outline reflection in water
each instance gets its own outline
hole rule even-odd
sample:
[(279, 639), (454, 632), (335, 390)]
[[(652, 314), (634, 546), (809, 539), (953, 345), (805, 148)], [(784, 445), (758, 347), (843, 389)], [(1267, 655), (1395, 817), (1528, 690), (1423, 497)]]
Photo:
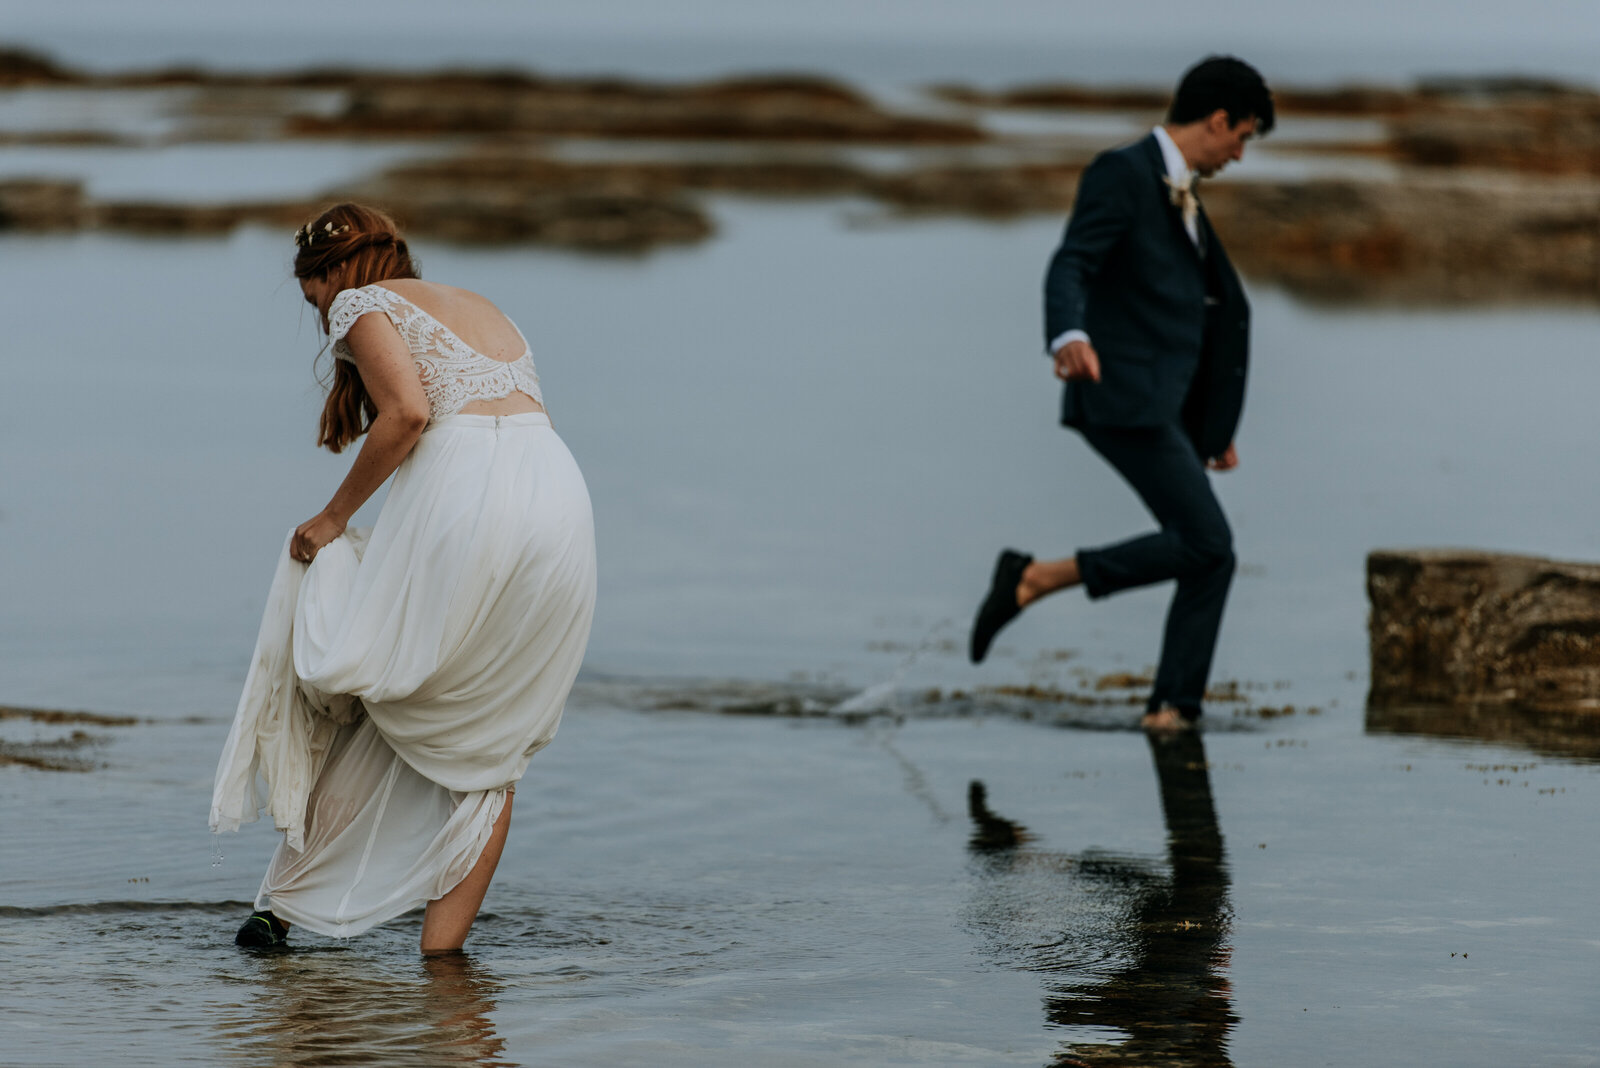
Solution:
[(516, 1068), (504, 1055), (505, 1044), (489, 1020), (502, 985), (464, 952), (406, 960), (404, 964), (375, 960), (363, 967), (346, 952), (290, 952), (249, 956), (250, 974), (226, 977), (254, 988), (241, 1020), (222, 1036), (235, 1060), (281, 1066), (360, 1065), (460, 1066), (464, 1068)]
[(1426, 735), (1434, 737), (1469, 739), (1521, 747), (1542, 755), (1570, 758), (1589, 762), (1600, 761), (1600, 718), (1593, 709), (1579, 706), (1544, 708), (1506, 704), (1394, 704), (1369, 702), (1364, 723), (1368, 734)]
[[(1051, 974), (1045, 1004), (1048, 1022), (1080, 1032), (1106, 1028), (1126, 1036), (1118, 1043), (1070, 1042), (1057, 1054), (1056, 1065), (1178, 1065), (1222, 1068), (1231, 1065), (1225, 1045), (1235, 1022), (1225, 970), (1229, 951), (1228, 874), (1200, 735), (1192, 732), (1168, 738), (1150, 737), (1168, 835), (1168, 872), (1146, 859), (1086, 853), (1077, 857), (1031, 849), (1027, 829), (990, 811), (983, 783), (971, 783), (968, 805), (975, 829), (969, 844), (983, 874), (982, 924), (997, 933), (1001, 947), (1026, 967)], [(1103, 923), (1083, 924), (1096, 905), (1116, 911), (1109, 936)], [(1065, 911), (1039, 916), (1042, 901)], [(1055, 886), (1036, 885), (1042, 876)]]

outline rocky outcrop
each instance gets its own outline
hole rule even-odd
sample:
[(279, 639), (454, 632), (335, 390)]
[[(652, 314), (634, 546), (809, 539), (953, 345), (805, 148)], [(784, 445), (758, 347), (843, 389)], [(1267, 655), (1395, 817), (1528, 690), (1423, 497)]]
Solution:
[(292, 228), (303, 222), (315, 210), (312, 202), (250, 202), (215, 204), (187, 204), (133, 201), (92, 202), (89, 206), (91, 223), (102, 228), (147, 235), (196, 235), (226, 233), (241, 225), (256, 224)]
[(1600, 94), (1573, 90), (1490, 102), (1454, 102), (1404, 115), (1390, 122), (1390, 137), (1396, 159), (1426, 166), (1487, 168), (1545, 174), (1600, 175)]
[(572, 191), (548, 195), (526, 189), (501, 197), (446, 190), (407, 190), (381, 187), (333, 191), (317, 201), (196, 205), (137, 202), (109, 202), (89, 205), (94, 225), (132, 233), (185, 235), (223, 233), (245, 224), (277, 226), (287, 233), (325, 204), (343, 199), (359, 199), (383, 205), (411, 235), (470, 244), (534, 243), (604, 251), (635, 252), (663, 244), (694, 242), (709, 236), (713, 228), (709, 217), (695, 206), (670, 197)]
[(575, 190), (616, 195), (671, 196), (687, 191), (736, 193), (767, 196), (862, 196), (908, 211), (1005, 217), (1041, 211), (1065, 211), (1070, 207), (1082, 166), (1077, 162), (949, 165), (878, 171), (858, 166), (839, 156), (796, 156), (768, 153), (710, 159), (573, 161), (551, 159), (536, 147), (528, 150), (493, 148), (458, 156), (401, 165), (386, 172), (372, 188), (408, 198), (429, 191), (470, 191), (479, 196), (502, 198)]
[(1019, 162), (1007, 165), (959, 165), (923, 167), (877, 177), (869, 184), (868, 193), (902, 211), (969, 215), (1002, 218), (1032, 213), (1065, 213), (1071, 206), (1084, 162), (1065, 161), (1057, 163)]
[(706, 212), (674, 194), (622, 189), (587, 189), (571, 186), (549, 189), (523, 185), (458, 188), (452, 185), (379, 181), (364, 186), (332, 190), (313, 200), (197, 204), (143, 201), (96, 201), (86, 197), (79, 183), (46, 181), (0, 181), (0, 229), (38, 232), (95, 228), (138, 234), (179, 236), (227, 233), (242, 225), (268, 225), (290, 231), (328, 202), (359, 198), (384, 205), (412, 235), (472, 244), (538, 243), (603, 251), (635, 252), (659, 245), (700, 241), (714, 230)]
[(1467, 551), (1374, 551), (1367, 560), (1367, 584), (1370, 603), (1371, 705), (1378, 708), (1414, 705), (1521, 706), (1537, 709), (1600, 711), (1600, 565), (1558, 562), (1542, 558)]
[(37, 85), (71, 84), (79, 80), (77, 75), (60, 67), (48, 57), (26, 49), (6, 47), (0, 47), (0, 88), (10, 88)]
[(1564, 299), (1591, 302), (1600, 298), (1600, 187), (1592, 182), (1528, 177), (1440, 174), (1396, 182), (1315, 181), (1287, 183), (1224, 182), (1207, 184), (1201, 198), (1239, 267), (1254, 277), (1274, 280), (1303, 295), (1335, 300), (1417, 301), (1435, 303)]
[(289, 128), (297, 136), (533, 135), (714, 141), (743, 140), (892, 144), (970, 144), (986, 139), (981, 129), (967, 121), (900, 114), (881, 109), (866, 97), (824, 78), (756, 78), (690, 85), (649, 84), (618, 80), (551, 80), (528, 75), (452, 75), (368, 77), (350, 83), (344, 108), (332, 115), (301, 115)]
[[(381, 137), (418, 139), (417, 157), (385, 171), (275, 203), (107, 202), (92, 199), (77, 182), (0, 181), (0, 229), (65, 230), (96, 227), (137, 233), (216, 234), (247, 223), (291, 227), (320, 205), (337, 199), (369, 199), (393, 211), (418, 236), (477, 243), (535, 243), (626, 252), (705, 239), (715, 230), (705, 193), (861, 198), (898, 213), (1000, 218), (1069, 212), (1082, 169), (1100, 143), (1056, 132), (988, 134), (978, 111), (999, 108), (1161, 110), (1166, 91), (1040, 85), (1000, 92), (944, 87), (942, 108), (898, 109), (825, 77), (771, 76), (688, 84), (542, 76), (522, 71), (364, 71), (329, 69), (276, 74), (225, 73), (191, 69), (92, 75), (63, 68), (36, 54), (0, 51), (0, 85), (66, 86), (123, 94), (154, 94), (144, 103), (176, 123), (159, 130), (35, 129), (0, 130), (0, 143), (161, 143)], [(1279, 92), (1285, 113), (1381, 116), (1391, 134), (1347, 145), (1311, 144), (1305, 150), (1384, 157), (1406, 163), (1385, 180), (1207, 181), (1201, 196), (1234, 258), (1248, 275), (1318, 300), (1439, 304), (1493, 301), (1600, 301), (1600, 93), (1525, 79), (1433, 83), (1410, 90), (1353, 87)]]
[(1149, 111), (1158, 115), (1165, 110), (1170, 98), (1166, 91), (1142, 87), (1107, 87), (1070, 83), (1041, 83), (1002, 90), (989, 90), (961, 84), (944, 84), (931, 87), (929, 92), (949, 102), (971, 106), (1031, 109)]
[(481, 244), (534, 243), (619, 252), (641, 251), (662, 244), (692, 243), (703, 239), (714, 231), (710, 217), (697, 206), (676, 197), (578, 191), (550, 194), (525, 189), (505, 198), (469, 196), (447, 191), (434, 196), (414, 191), (368, 197), (389, 208), (409, 233), (451, 241)]
[(89, 210), (81, 182), (43, 179), (0, 180), (0, 230), (50, 231), (79, 229), (89, 222)]

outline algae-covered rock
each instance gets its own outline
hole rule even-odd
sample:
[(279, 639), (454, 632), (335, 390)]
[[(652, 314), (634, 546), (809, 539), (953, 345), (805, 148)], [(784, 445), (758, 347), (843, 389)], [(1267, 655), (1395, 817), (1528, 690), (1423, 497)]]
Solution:
[(1371, 689), (1368, 702), (1376, 706), (1426, 703), (1512, 704), (1538, 708), (1600, 709), (1600, 565), (1473, 551), (1417, 550), (1372, 552), (1367, 559), (1367, 581), (1370, 604)]

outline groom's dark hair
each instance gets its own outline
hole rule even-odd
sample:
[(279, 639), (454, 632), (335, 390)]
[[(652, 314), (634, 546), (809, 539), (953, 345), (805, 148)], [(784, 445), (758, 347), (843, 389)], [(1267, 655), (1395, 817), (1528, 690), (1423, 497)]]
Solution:
[(1210, 56), (1187, 71), (1179, 83), (1168, 114), (1168, 121), (1176, 126), (1203, 120), (1219, 109), (1226, 111), (1230, 125), (1235, 125), (1253, 116), (1257, 121), (1257, 135), (1266, 135), (1275, 125), (1275, 109), (1271, 94), (1259, 72), (1247, 63), (1232, 56)]

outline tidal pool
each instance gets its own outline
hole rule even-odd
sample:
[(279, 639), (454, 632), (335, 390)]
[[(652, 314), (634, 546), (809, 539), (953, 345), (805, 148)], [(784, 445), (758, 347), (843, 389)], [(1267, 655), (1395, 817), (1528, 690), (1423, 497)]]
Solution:
[[(1038, 338), (1038, 281), (1060, 225), (898, 220), (860, 202), (789, 204), (717, 199), (718, 238), (701, 247), (626, 259), (422, 246), (425, 274), (485, 291), (516, 318), (533, 343), (555, 422), (583, 466), (596, 507), (603, 584), (591, 656), (561, 735), (524, 780), (509, 853), (467, 960), (429, 970), (414, 955), (414, 919), (344, 945), (310, 938), (282, 957), (243, 957), (228, 943), (273, 842), (264, 826), (214, 846), (204, 826), (211, 777), (284, 531), (320, 508), (346, 461), (313, 453), (316, 330), (288, 276), (289, 235), (251, 229), (220, 239), (138, 240), (94, 234), (0, 238), (0, 281), (27, 311), (7, 324), (7, 416), (0, 430), (0, 702), (137, 716), (134, 726), (83, 726), (88, 773), (0, 766), (0, 945), (12, 981), (0, 995), (0, 1044), (6, 1063), (479, 1064), (1597, 1064), (1589, 997), (1600, 974), (1600, 929), (1586, 904), (1597, 872), (1593, 749), (1426, 718), (1366, 714), (1363, 555), (1377, 545), (1461, 545), (1590, 558), (1599, 550), (1591, 407), (1600, 382), (1593, 308), (1423, 310), (1313, 306), (1260, 286), (1241, 470), (1218, 480), (1242, 554), (1217, 669), (1245, 698), (1216, 705), (1200, 739), (1161, 749), (1133, 730), (1132, 690), (1095, 690), (1094, 679), (1150, 664), (1166, 593), (1046, 603), (1019, 620), (982, 670), (958, 654), (998, 547), (1062, 553), (1142, 527), (1140, 506), (1075, 437), (1053, 425), (1056, 395)], [(0, 738), (33, 745), (74, 729), (7, 720)]]

